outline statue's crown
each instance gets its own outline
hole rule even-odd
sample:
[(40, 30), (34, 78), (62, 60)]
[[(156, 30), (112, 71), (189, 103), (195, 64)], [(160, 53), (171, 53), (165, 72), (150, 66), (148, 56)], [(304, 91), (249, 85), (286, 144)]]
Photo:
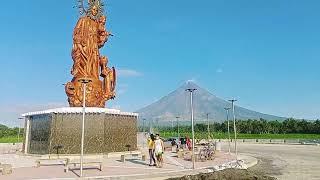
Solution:
[(81, 15), (86, 15), (91, 16), (90, 13), (91, 9), (94, 7), (96, 7), (98, 9), (98, 13), (96, 17), (91, 17), (94, 18), (98, 18), (104, 14), (104, 5), (103, 0), (88, 0), (88, 2), (87, 0), (88, 4), (87, 8), (88, 6), (87, 10), (84, 5), (84, 0), (78, 0), (78, 5), (79, 11)]

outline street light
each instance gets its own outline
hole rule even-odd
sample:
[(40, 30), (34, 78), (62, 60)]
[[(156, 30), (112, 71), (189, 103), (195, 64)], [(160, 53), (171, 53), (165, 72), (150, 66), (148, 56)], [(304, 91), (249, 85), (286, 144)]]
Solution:
[(146, 119), (144, 117), (143, 119), (143, 129), (142, 130), (144, 134), (145, 132), (145, 123)]
[(229, 153), (230, 155), (230, 150), (231, 152), (230, 147), (230, 140), (231, 142), (230, 137), (230, 132), (229, 117), (229, 110), (232, 109), (227, 107), (223, 109), (227, 110), (226, 111), (227, 123), (228, 128), (227, 126), (228, 134), (228, 147)]
[(234, 103), (238, 100), (234, 99), (230, 99), (232, 100), (229, 100), (232, 104), (233, 120), (234, 126), (234, 132), (235, 144), (235, 148), (236, 160), (238, 160), (237, 145), (237, 138), (236, 123), (235, 112), (235, 108)]
[(193, 92), (197, 90), (198, 89), (190, 88), (185, 90), (189, 92), (190, 92), (190, 102), (191, 114), (191, 118), (192, 134), (192, 164), (193, 164), (192, 168), (195, 169), (195, 155), (194, 151), (195, 147), (194, 148), (195, 144), (194, 131), (194, 116), (193, 112), (194, 114), (193, 109)]
[(159, 116), (156, 120), (157, 133), (158, 132), (159, 134), (159, 127), (160, 129), (159, 124)]
[(150, 119), (149, 122), (149, 132), (151, 135), (152, 129), (152, 127), (153, 119)]
[(178, 116), (176, 117), (177, 121), (177, 126), (178, 138), (178, 142), (180, 140), (180, 136), (179, 127), (179, 118), (181, 117)]
[[(143, 129), (142, 130), (144, 139), (146, 136), (145, 127), (145, 123), (146, 119), (144, 117), (143, 120)], [(145, 148), (145, 140), (143, 140), (143, 148)]]
[(18, 144), (20, 141), (20, 131), (21, 129), (20, 124), (20, 120), (23, 120), (25, 118), (19, 117), (18, 120), (19, 120), (18, 133), (18, 138), (17, 136), (18, 140)]
[(208, 113), (206, 114), (207, 118), (207, 124), (208, 138), (208, 142), (210, 138), (210, 129), (209, 118), (209, 114), (211, 113)]
[(172, 131), (174, 127), (173, 123), (173, 119), (171, 119), (171, 127)]
[(90, 82), (92, 82), (92, 80), (87, 79), (83, 78), (85, 79), (79, 79), (78, 82), (82, 83), (83, 87), (83, 108), (82, 125), (81, 142), (81, 147), (80, 164), (80, 177), (84, 176), (83, 175), (83, 161), (84, 145), (84, 137), (85, 121), (85, 111), (86, 103), (85, 105), (86, 97), (86, 85)]

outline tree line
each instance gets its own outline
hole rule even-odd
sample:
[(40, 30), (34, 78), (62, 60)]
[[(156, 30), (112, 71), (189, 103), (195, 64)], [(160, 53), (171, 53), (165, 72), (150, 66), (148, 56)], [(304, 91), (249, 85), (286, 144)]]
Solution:
[[(19, 132), (19, 128), (18, 127), (12, 128), (10, 128), (4, 125), (0, 124), (0, 138), (7, 137), (17, 136)], [(24, 131), (23, 128), (20, 128), (20, 136), (22, 136)]]
[[(255, 120), (251, 119), (245, 120), (237, 120), (236, 122), (237, 132), (247, 134), (294, 134), (292, 133), (301, 134), (320, 134), (320, 120), (312, 121), (302, 120), (298, 120), (291, 118), (281, 121), (268, 121), (264, 119)], [(217, 122), (209, 124), (210, 132), (221, 132), (226, 133), (228, 130), (228, 125), (227, 121), (219, 123)], [(196, 132), (207, 132), (208, 125), (205, 123), (197, 123), (194, 128)], [(160, 131), (177, 131), (178, 129), (177, 124), (173, 127), (156, 127)], [(191, 126), (181, 125), (178, 130), (183, 133), (191, 132)], [(230, 132), (233, 132), (233, 121), (229, 121), (230, 125)]]

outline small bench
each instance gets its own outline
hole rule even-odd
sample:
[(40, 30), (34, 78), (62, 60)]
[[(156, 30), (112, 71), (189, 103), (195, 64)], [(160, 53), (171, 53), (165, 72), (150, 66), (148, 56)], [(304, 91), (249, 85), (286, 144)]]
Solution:
[(127, 157), (130, 156), (133, 158), (134, 158), (138, 159), (139, 155), (141, 155), (141, 160), (144, 161), (146, 160), (146, 155), (142, 154), (142, 156), (141, 153), (129, 153), (125, 154), (122, 154), (121, 157), (120, 161), (123, 162), (125, 162)]
[(0, 164), (0, 170), (2, 171), (2, 175), (7, 175), (12, 173), (12, 165), (8, 164)]
[[(83, 166), (88, 165), (94, 166), (100, 171), (102, 171), (102, 166), (103, 162), (101, 161), (85, 161), (87, 162), (83, 162)], [(69, 165), (73, 164), (73, 167), (76, 167), (78, 165), (80, 166), (81, 163), (79, 162), (68, 162), (65, 167), (64, 171), (67, 172), (69, 171)]]
[[(40, 159), (36, 160), (36, 166), (38, 169), (41, 165), (42, 163), (43, 165), (43, 161), (62, 161), (65, 163), (62, 165), (66, 166), (69, 162), (70, 161), (69, 158), (65, 158), (59, 159), (56, 158), (52, 159)], [(47, 163), (46, 165), (48, 165)]]

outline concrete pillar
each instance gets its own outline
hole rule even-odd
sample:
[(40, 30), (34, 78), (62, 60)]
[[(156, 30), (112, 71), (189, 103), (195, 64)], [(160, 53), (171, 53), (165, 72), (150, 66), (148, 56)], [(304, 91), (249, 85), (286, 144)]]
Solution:
[(29, 143), (30, 137), (29, 138), (30, 134), (30, 127), (31, 129), (30, 124), (30, 117), (25, 117), (25, 137), (24, 141), (25, 139), (24, 144), (24, 153), (27, 154), (28, 152)]

